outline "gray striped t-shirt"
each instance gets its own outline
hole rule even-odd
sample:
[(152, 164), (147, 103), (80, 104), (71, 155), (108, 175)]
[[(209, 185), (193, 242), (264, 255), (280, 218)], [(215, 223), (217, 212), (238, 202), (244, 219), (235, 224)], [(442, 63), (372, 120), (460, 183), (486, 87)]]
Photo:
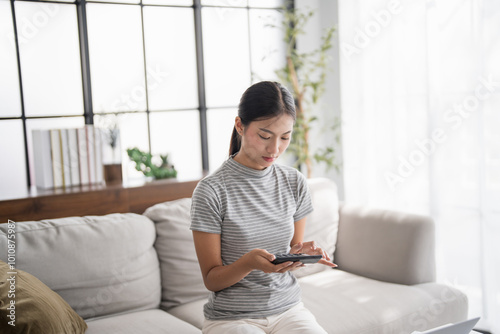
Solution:
[[(217, 171), (200, 181), (192, 195), (191, 220), (191, 230), (221, 234), (221, 254), (223, 265), (229, 265), (254, 248), (265, 249), (272, 254), (287, 253), (290, 249), (290, 243), (294, 233), (294, 222), (303, 218), (313, 210), (305, 177), (294, 168), (275, 164), (263, 170), (255, 170), (240, 164), (229, 157)], [(232, 286), (217, 292), (212, 292), (204, 309), (205, 318), (213, 320), (251, 318), (260, 318), (283, 312), (300, 302), (300, 288), (292, 272), (267, 274), (259, 270), (255, 270), (240, 281)]]

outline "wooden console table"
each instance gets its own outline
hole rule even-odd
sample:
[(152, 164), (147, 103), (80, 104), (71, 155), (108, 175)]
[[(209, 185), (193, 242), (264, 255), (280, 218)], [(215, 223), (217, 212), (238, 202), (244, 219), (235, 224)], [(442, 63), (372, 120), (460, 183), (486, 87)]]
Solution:
[(0, 223), (4, 223), (9, 220), (18, 221), (36, 220), (67, 217), (71, 216), (102, 215), (112, 213), (120, 213), (131, 212), (141, 214), (149, 207), (157, 203), (183, 198), (190, 197), (199, 180), (185, 181), (180, 181), (172, 179), (153, 181), (131, 186), (119, 185), (98, 185), (39, 191), (35, 195), (31, 195), (21, 198), (0, 201)]

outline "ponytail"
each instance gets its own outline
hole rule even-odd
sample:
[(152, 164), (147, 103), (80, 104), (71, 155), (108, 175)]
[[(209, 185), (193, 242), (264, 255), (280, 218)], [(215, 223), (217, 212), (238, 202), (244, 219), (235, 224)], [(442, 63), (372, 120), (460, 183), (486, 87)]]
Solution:
[(229, 152), (229, 156), (231, 156), (235, 154), (240, 150), (241, 144), (241, 139), (236, 129), (236, 127), (233, 127), (233, 131), (231, 136)]

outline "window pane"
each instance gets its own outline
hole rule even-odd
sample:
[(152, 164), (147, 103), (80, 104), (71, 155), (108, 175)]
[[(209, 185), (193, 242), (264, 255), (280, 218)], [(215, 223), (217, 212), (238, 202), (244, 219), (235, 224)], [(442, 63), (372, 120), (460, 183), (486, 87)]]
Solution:
[(201, 4), (203, 5), (218, 6), (240, 7), (246, 7), (247, 5), (247, 0), (201, 0)]
[(36, 184), (35, 179), (34, 160), (33, 153), (32, 134), (32, 130), (37, 129), (54, 129), (63, 128), (84, 127), (84, 117), (65, 117), (63, 118), (37, 119), (27, 120), (26, 124), (27, 128), (28, 153), (30, 170), (31, 184)]
[(191, 0), (143, 0), (142, 3), (145, 4), (152, 4), (167, 5), (186, 6), (191, 6), (193, 5), (193, 1)]
[(82, 86), (77, 19), (75, 5), (15, 1), (16, 15), (22, 73), (25, 111), (27, 116), (54, 115), (74, 115), (83, 114), (83, 107)]
[(154, 110), (198, 108), (196, 56), (194, 29), (194, 17), (192, 9), (161, 7), (144, 7), (144, 21), (147, 68), (149, 109)]
[(94, 112), (133, 111), (146, 111), (146, 98), (142, 34), (141, 11), (140, 6), (97, 4), (88, 4), (87, 9), (89, 42), (90, 64), (93, 104)]
[(234, 127), (234, 121), (237, 114), (237, 109), (211, 109), (207, 111), (207, 116), (209, 160), (210, 171), (214, 171), (228, 158), (231, 135)]
[(15, 42), (10, 2), (0, 2), (0, 73), (0, 117), (15, 116), (20, 116), (21, 114), (20, 96), (19, 91), (18, 68), (17, 64)]
[(256, 10), (252, 9), (250, 12), (250, 33), (251, 41), (253, 82), (265, 80), (278, 80), (275, 70), (285, 67), (286, 61), (286, 45), (284, 41), (284, 33), (281, 27), (281, 23), (283, 19), (283, 15), (279, 12), (274, 10)]
[(204, 52), (207, 105), (210, 107), (237, 106), (242, 93), (250, 86), (250, 67), (248, 33), (248, 18), (246, 9), (229, 9), (222, 14), (217, 11), (221, 8), (202, 8), (202, 16), (204, 37)]
[(202, 177), (201, 147), (199, 121), (199, 111), (181, 111), (175, 112), (150, 113), (152, 153), (156, 155), (161, 154), (168, 154), (169, 160), (175, 167), (178, 173), (178, 179), (192, 179)]
[(0, 199), (15, 198), (23, 195), (26, 193), (27, 185), (25, 153), (22, 125), (22, 121), (18, 120), (5, 120), (0, 122), (0, 155), (3, 157), (8, 157), (8, 163), (0, 164), (0, 184), (1, 186)]
[(252, 7), (272, 8), (281, 8), (285, 6), (285, 0), (249, 0), (249, 6)]

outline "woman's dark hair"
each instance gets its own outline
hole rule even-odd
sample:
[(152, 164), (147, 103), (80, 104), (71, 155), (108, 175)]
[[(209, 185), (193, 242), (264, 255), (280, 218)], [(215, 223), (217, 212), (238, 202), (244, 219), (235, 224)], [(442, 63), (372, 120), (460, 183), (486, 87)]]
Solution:
[[(248, 126), (251, 122), (268, 119), (286, 114), (292, 117), (295, 122), (296, 115), (294, 98), (287, 88), (277, 82), (263, 81), (252, 85), (244, 92), (240, 100), (238, 110), (238, 114), (244, 126)], [(234, 126), (230, 143), (229, 155), (231, 156), (239, 151), (241, 146), (241, 138)]]

